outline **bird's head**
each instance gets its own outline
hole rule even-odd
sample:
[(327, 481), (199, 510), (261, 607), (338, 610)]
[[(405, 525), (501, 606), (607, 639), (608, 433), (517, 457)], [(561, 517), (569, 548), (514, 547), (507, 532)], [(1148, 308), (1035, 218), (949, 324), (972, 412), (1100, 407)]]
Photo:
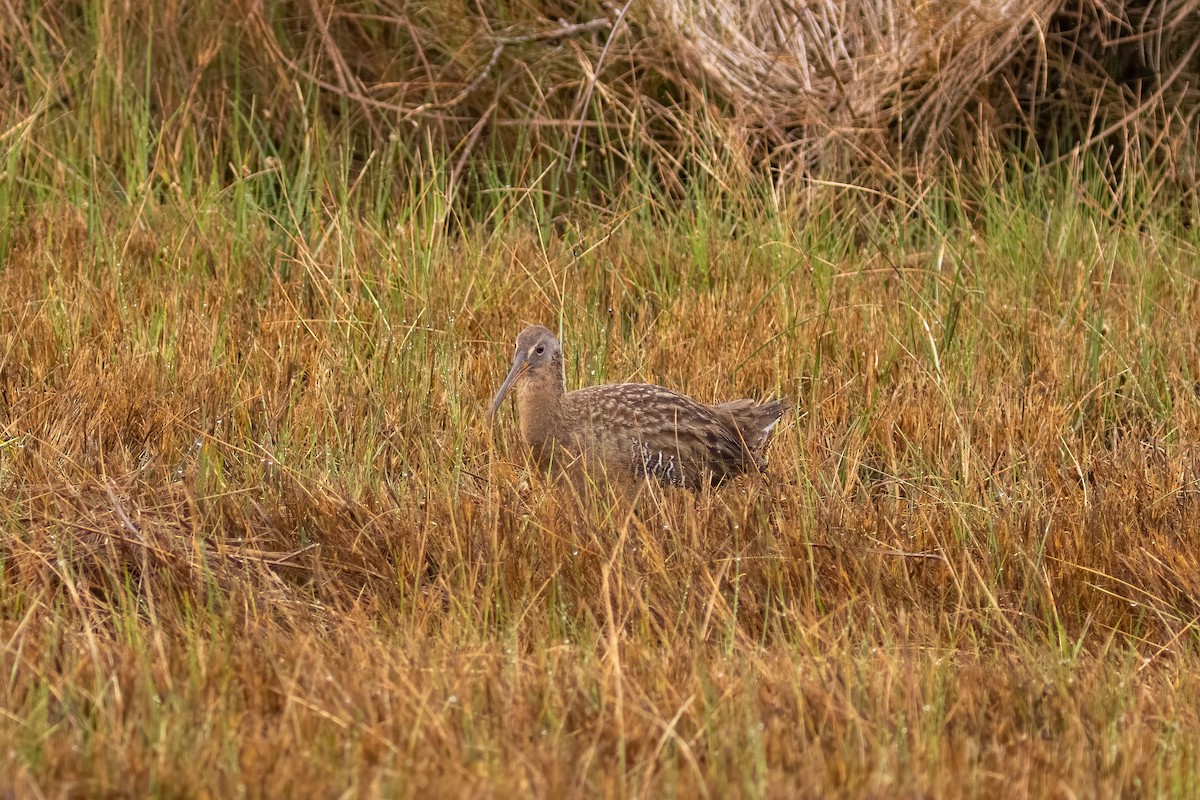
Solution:
[(489, 418), (493, 417), (509, 391), (522, 382), (534, 379), (548, 377), (561, 383), (561, 348), (557, 339), (549, 329), (536, 325), (525, 328), (517, 338), (515, 351), (511, 368), (495, 397), (489, 411)]

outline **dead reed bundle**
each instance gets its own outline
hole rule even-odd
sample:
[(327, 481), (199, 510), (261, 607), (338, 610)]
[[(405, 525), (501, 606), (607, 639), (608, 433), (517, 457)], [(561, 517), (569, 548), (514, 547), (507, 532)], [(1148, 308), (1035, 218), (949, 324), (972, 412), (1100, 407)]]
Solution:
[(838, 3), (741, 2), (660, 0), (654, 4), (655, 24), (680, 55), (693, 80), (705, 79), (710, 90), (724, 97), (740, 117), (774, 145), (808, 151), (806, 160), (815, 166), (825, 145), (865, 137), (882, 141), (919, 133), (930, 146), (937, 142), (951, 121), (969, 107), (983, 85), (1045, 34), (1043, 28), (1057, 4), (1050, 1), (985, 5), (969, 1), (933, 4), (868, 0)]
[(768, 150), (823, 173), (828, 166), (882, 159), (892, 166), (904, 146), (918, 163), (943, 154), (968, 159), (992, 138), (1016, 130), (1022, 143), (1032, 136), (1044, 150), (1145, 137), (1157, 142), (1173, 133), (1187, 136), (1197, 108), (1196, 47), (1200, 4), (1185, 0), (1163, 4), (1104, 2), (919, 3), (893, 0), (834, 3), (749, 2), (661, 0), (653, 4), (655, 29), (672, 45), (691, 80), (704, 80), (708, 92), (721, 96)]
[[(386, 0), (350, 5), (333, 2), (201, 4), (164, 8), (136, 1), (112, 9), (101, 31), (86, 25), (87, 3), (57, 0), (36, 9), (9, 5), (0, 14), (0, 105), (14, 121), (56, 107), (86, 107), (112, 84), (146, 93), (142, 77), (154, 76), (145, 111), (172, 143), (158, 157), (182, 161), (180, 142), (192, 131), (213, 146), (200, 157), (222, 169), (239, 160), (228, 133), (240, 118), (282, 159), (294, 153), (315, 112), (366, 158), (388, 140), (450, 156), (457, 176), (503, 163), (518, 177), (551, 162), (611, 182), (613, 167), (645, 166), (669, 188), (701, 169), (735, 174), (771, 165), (788, 175), (813, 175), (865, 185), (894, 183), (900, 173), (926, 170), (942, 159), (969, 164), (999, 149), (1033, 150), (1050, 159), (1081, 145), (1166, 165), (1187, 185), (1193, 185), (1200, 37), (1199, 0), (1121, 3), (1114, 0), (1038, 0), (1034, 2), (859, 0), (838, 3), (779, 0), (663, 0), (627, 5), (527, 3), (512, 7)], [(95, 119), (92, 138), (118, 158), (119, 131), (142, 117)], [(78, 54), (104, 49), (100, 70)], [(47, 51), (39, 30), (58, 43)]]

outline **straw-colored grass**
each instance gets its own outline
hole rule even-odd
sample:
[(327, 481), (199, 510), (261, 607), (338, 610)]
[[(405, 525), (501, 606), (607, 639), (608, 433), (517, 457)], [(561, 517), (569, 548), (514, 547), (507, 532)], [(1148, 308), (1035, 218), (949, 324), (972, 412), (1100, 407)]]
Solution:
[[(1191, 46), (1161, 48), (1160, 117), (1140, 115), (1078, 152), (1059, 146), (1049, 119), (1070, 120), (1070, 102), (982, 139), (947, 133), (929, 159), (907, 160), (903, 135), (873, 127), (889, 113), (980, 102), (955, 73), (925, 95), (906, 84), (863, 130), (788, 140), (824, 152), (796, 182), (770, 168), (787, 148), (716, 85), (705, 85), (649, 8), (557, 10), (467, 5), (49, 4), (0, 7), (0, 794), (22, 796), (1194, 797), (1200, 789), (1200, 566), (1194, 537), (1200, 517), (1200, 322), (1187, 80), (1168, 80)], [(635, 513), (599, 492), (580, 503), (526, 470), (511, 407), (490, 427), (484, 415), (522, 325), (538, 321), (562, 334), (569, 385), (651, 379), (708, 401), (783, 393), (795, 403), (771, 447), (769, 474), (708, 493), (655, 492)], [(1061, 7), (1050, 17), (1005, 26), (1012, 48), (1046, 47), (1070, 27)], [(1168, 4), (1161, 28), (1176, 45), (1190, 6)], [(994, 89), (1017, 58), (972, 65)]]
[[(995, 149), (1048, 160), (1104, 152), (1116, 183), (1127, 169), (1157, 168), (1194, 191), (1200, 86), (1200, 4), (1197, 0), (985, 2), (722, 0), (648, 0), (644, 3), (498, 4), (413, 0), (199, 3), (180, 5), (57, 0), (0, 7), (0, 112), (14, 112), (0, 133), (6, 140), (65, 115), (78, 123), (71, 161), (92, 155), (124, 185), (137, 180), (148, 159), (159, 178), (187, 189), (195, 173), (261, 168), (243, 161), (251, 153), (291, 160), (313, 146), (303, 133), (319, 118), (358, 162), (378, 156), (396, 138), (447, 163), (454, 203), (471, 210), (497, 171), (503, 183), (524, 186), (538, 178), (602, 204), (613, 182), (647, 174), (675, 197), (700, 173), (728, 182), (765, 169), (791, 184), (814, 178), (895, 192), (947, 164), (969, 168)], [(131, 160), (147, 123), (159, 130), (155, 149)], [(428, 163), (405, 160), (394, 166), (418, 180)], [(204, 143), (197, 153), (186, 145), (197, 134)], [(34, 174), (63, 167), (36, 163)]]
[[(675, 227), (638, 218), (582, 223), (575, 246), (519, 226), (502, 236), (418, 234), (330, 216), (323, 235), (300, 242), (266, 218), (230, 205), (31, 211), (13, 233), (0, 286), (3, 391), (0, 748), (4, 786), (18, 793), (286, 794), (752, 796), (841, 793), (862, 796), (1191, 796), (1198, 783), (1197, 431), (1196, 244), (1155, 217), (1131, 231), (1072, 199), (1048, 204), (1010, 188), (986, 201), (973, 228), (940, 228), (932, 212), (860, 249), (836, 217), (812, 226), (781, 210), (711, 222), (717, 207), (698, 206)], [(601, 503), (584, 511), (522, 470), (511, 412), (489, 429), (483, 415), (522, 323), (561, 325), (571, 384), (639, 378), (661, 381), (707, 399), (784, 392), (798, 404), (773, 446), (770, 475), (700, 497), (670, 491), (635, 517)]]

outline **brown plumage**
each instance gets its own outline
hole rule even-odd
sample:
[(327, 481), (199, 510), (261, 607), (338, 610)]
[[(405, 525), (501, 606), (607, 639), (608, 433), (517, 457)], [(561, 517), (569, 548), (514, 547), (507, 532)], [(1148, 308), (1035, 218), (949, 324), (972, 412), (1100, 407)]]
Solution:
[(518, 335), (513, 363), (491, 406), (489, 417), (493, 416), (510, 390), (516, 389), (521, 435), (540, 467), (580, 465), (595, 479), (605, 476), (620, 481), (652, 479), (667, 485), (698, 489), (705, 485), (718, 485), (743, 473), (766, 468), (764, 450), (771, 431), (789, 406), (779, 401), (760, 403), (745, 398), (709, 407), (677, 392), (656, 385), (631, 383), (596, 386), (565, 392), (561, 346), (551, 331), (541, 326), (531, 326)]

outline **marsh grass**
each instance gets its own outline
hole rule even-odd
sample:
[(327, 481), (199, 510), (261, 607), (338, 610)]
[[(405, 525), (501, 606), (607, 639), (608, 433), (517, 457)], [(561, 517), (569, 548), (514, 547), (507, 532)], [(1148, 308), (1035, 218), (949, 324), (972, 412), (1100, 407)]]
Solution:
[[(1154, 159), (1092, 151), (1046, 166), (1033, 154), (981, 152), (971, 165), (897, 180), (783, 185), (768, 175), (739, 173), (696, 119), (683, 182), (669, 183), (619, 127), (582, 145), (589, 169), (567, 171), (568, 137), (526, 159), (472, 158), (407, 129), (365, 151), (304, 91), (284, 123), (234, 86), (224, 114), (163, 116), (154, 76), (120, 56), (156, 40), (95, 12), (72, 27), (18, 27), (23, 75), (52, 75), (55, 36), (86, 43), (57, 75), (68, 84), (63, 105), (35, 85), (0, 123), (0, 747), (0, 787), (17, 795), (677, 796), (1192, 797), (1200, 788), (1200, 582), (1196, 552), (1200, 345), (1196, 233), (1187, 214), (1190, 189)], [(569, 386), (629, 380), (659, 381), (706, 401), (783, 394), (795, 403), (771, 447), (769, 474), (700, 496), (655, 492), (636, 515), (601, 491), (582, 505), (525, 470), (511, 407), (490, 427), (484, 416), (521, 326), (535, 321), (562, 333)], [(91, 71), (76, 70), (80, 52), (100, 53)]]
[[(3, 384), (3, 619), (5, 784), (15, 792), (288, 793), (707, 796), (847, 793), (861, 796), (1190, 795), (1197, 789), (1197, 579), (1195, 237), (1170, 214), (1141, 210), (1135, 227), (1084, 167), (966, 195), (944, 182), (904, 214), (863, 222), (857, 204), (832, 191), (825, 215), (798, 215), (763, 186), (700, 195), (671, 215), (631, 193), (607, 210), (577, 211), (565, 231), (544, 228), (530, 193), (497, 212), (493, 228), (444, 219), (435, 178), (399, 207), (380, 200), (387, 163), (353, 175), (316, 159), (235, 181), (128, 203), (43, 195), (9, 220), (0, 286)], [(659, 494), (635, 516), (599, 495), (584, 509), (524, 469), (510, 409), (490, 428), (483, 416), (521, 324), (538, 321), (562, 330), (569, 385), (633, 379), (663, 382), (705, 399), (783, 393), (797, 405), (772, 447), (769, 476), (705, 495)]]

